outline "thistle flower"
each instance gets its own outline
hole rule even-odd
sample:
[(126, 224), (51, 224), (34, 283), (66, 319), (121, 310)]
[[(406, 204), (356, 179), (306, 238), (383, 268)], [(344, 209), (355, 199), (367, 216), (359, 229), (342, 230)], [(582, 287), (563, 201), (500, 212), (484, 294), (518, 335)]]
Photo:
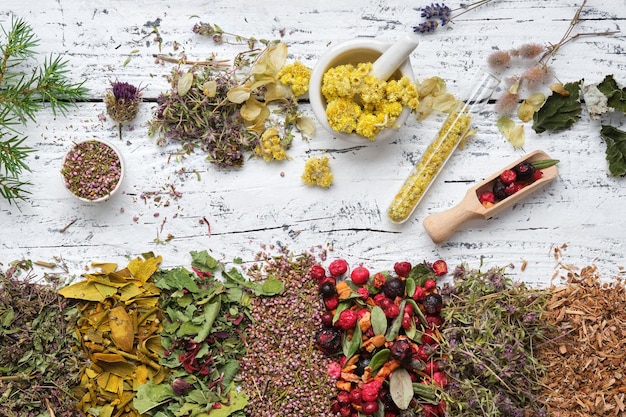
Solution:
[(111, 83), (111, 89), (107, 91), (104, 102), (106, 106), (107, 112), (112, 119), (119, 123), (133, 120), (137, 115), (141, 101), (141, 89), (138, 88), (126, 82), (115, 81)]

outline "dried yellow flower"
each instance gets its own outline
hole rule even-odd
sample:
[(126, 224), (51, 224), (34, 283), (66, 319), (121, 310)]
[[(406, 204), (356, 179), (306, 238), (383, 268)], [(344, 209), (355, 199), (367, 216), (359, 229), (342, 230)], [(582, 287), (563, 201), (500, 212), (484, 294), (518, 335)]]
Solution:
[(281, 83), (291, 88), (293, 94), (297, 97), (307, 93), (310, 79), (312, 71), (301, 62), (294, 62), (294, 63), (287, 65), (280, 70), (277, 77)]
[(301, 177), (306, 184), (310, 186), (331, 187), (333, 180), (333, 176), (328, 161), (328, 157), (312, 157), (306, 161), (304, 172)]

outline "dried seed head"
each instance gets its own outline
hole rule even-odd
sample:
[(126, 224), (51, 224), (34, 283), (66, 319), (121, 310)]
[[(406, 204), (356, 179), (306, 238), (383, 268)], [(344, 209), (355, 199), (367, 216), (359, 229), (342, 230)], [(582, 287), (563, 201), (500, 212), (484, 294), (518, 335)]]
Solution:
[(111, 83), (111, 89), (106, 93), (104, 101), (106, 106), (107, 112), (112, 119), (118, 122), (125, 122), (133, 120), (137, 115), (141, 101), (141, 89), (138, 88), (126, 82), (120, 82), (116, 81)]
[(488, 60), (488, 64), (490, 68), (500, 71), (505, 69), (509, 64), (511, 60), (511, 56), (508, 51), (496, 51), (489, 55)]
[(498, 114), (503, 115), (509, 115), (515, 110), (519, 103), (519, 95), (508, 92), (510, 91), (505, 91), (498, 99), (497, 98), (495, 107)]
[(519, 57), (523, 59), (531, 59), (536, 57), (545, 50), (544, 46), (540, 44), (534, 43), (530, 43), (522, 45), (518, 49)]
[(521, 80), (526, 83), (526, 86), (531, 89), (534, 89), (538, 87), (543, 83), (549, 79), (552, 74), (552, 69), (544, 65), (535, 65), (524, 72), (521, 76)]

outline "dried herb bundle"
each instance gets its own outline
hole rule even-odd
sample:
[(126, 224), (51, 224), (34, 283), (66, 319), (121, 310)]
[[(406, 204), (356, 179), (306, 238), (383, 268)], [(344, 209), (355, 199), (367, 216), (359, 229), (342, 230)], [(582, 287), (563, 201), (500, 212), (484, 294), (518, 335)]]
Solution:
[(44, 415), (46, 409), (50, 416), (71, 417), (83, 415), (77, 409), (73, 388), (77, 383), (80, 369), (84, 365), (81, 356), (76, 350), (76, 343), (71, 324), (77, 311), (70, 303), (57, 294), (55, 276), (46, 276), (49, 282), (40, 284), (31, 282), (29, 277), (20, 277), (19, 273), (21, 268), (28, 268), (28, 261), (14, 264), (5, 274), (0, 273), (0, 415), (7, 417), (34, 417)]
[(513, 283), (505, 274), (505, 268), (492, 269), (485, 272), (470, 269), (463, 264), (454, 271), (454, 285), (445, 284), (442, 290), (445, 306), (441, 313), (444, 318), (442, 351), (446, 361), (445, 369), (450, 377), (450, 382), (445, 391), (445, 397), (451, 416), (490, 416), (537, 417), (546, 415), (544, 408), (539, 401), (541, 366), (534, 357), (534, 346), (543, 339), (546, 325), (542, 318), (547, 298), (547, 291), (529, 289), (522, 284)]
[(547, 371), (542, 379), (543, 387), (541, 394), (551, 416), (557, 417), (592, 416), (626, 416), (626, 328), (626, 285), (620, 280), (603, 284), (595, 266), (587, 266), (578, 273), (570, 270), (567, 275), (567, 284), (554, 289), (543, 318), (553, 327), (547, 335), (549, 341), (540, 345), (535, 352), (536, 359), (547, 366)]

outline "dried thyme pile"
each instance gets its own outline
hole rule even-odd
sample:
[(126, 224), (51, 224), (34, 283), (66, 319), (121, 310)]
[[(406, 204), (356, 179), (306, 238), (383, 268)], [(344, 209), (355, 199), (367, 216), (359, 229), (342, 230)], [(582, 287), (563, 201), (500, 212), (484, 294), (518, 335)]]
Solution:
[(83, 359), (76, 349), (76, 341), (71, 327), (72, 317), (76, 311), (67, 300), (57, 294), (57, 284), (52, 276), (43, 277), (49, 282), (41, 284), (30, 282), (28, 277), (19, 276), (22, 269), (29, 269), (28, 262), (21, 262), (14, 265), (4, 274), (0, 272), (0, 414), (6, 417), (33, 417), (45, 415), (60, 417), (71, 417), (83, 415), (76, 409), (76, 400), (72, 387), (76, 386)]
[(442, 314), (445, 323), (442, 329), (445, 370), (448, 374), (450, 382), (445, 391), (445, 398), (450, 415), (461, 416), (489, 416), (538, 417), (547, 415), (539, 399), (542, 364), (538, 363), (534, 355), (534, 347), (543, 340), (547, 324), (541, 317), (546, 306), (548, 291), (529, 289), (522, 284), (513, 283), (506, 275), (506, 268), (495, 268), (484, 272), (461, 265), (454, 272), (454, 283), (444, 285), (441, 292), (444, 297), (444, 307)]

